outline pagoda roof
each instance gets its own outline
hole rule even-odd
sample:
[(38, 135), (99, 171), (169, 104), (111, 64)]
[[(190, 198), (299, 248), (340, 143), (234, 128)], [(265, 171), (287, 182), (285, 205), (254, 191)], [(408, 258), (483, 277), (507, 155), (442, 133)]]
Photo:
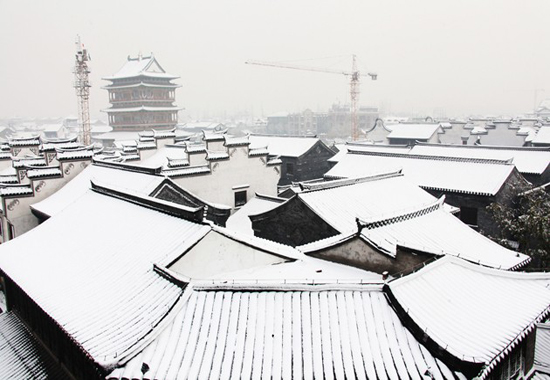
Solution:
[(175, 79), (180, 77), (166, 73), (164, 69), (160, 66), (152, 54), (147, 57), (142, 57), (140, 54), (136, 59), (128, 56), (127, 61), (122, 68), (113, 75), (108, 77), (104, 77), (103, 79), (113, 81), (119, 79), (124, 79), (142, 76), (155, 78), (170, 79)]
[(122, 84), (120, 85), (110, 84), (106, 86), (102, 87), (102, 89), (120, 89), (129, 88), (146, 87), (157, 88), (155, 87), (172, 88), (178, 88), (182, 86), (178, 84), (168, 83), (148, 83), (141, 81), (140, 82), (131, 84)]
[(145, 111), (149, 112), (162, 111), (178, 111), (184, 109), (176, 106), (162, 107), (140, 106), (137, 107), (114, 108), (110, 108), (101, 111), (110, 113), (121, 112), (136, 112)]

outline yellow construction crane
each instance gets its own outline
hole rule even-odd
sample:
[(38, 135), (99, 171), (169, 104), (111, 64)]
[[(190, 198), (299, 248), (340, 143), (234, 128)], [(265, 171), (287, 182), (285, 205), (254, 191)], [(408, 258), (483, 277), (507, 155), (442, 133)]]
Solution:
[(351, 122), (351, 132), (352, 140), (356, 141), (359, 135), (358, 130), (358, 104), (360, 89), (360, 76), (370, 76), (372, 80), (377, 80), (377, 74), (373, 73), (361, 74), (357, 67), (357, 59), (354, 54), (352, 57), (352, 67), (351, 71), (347, 71), (324, 68), (309, 67), (305, 66), (287, 64), (283, 63), (259, 61), (253, 60), (246, 61), (245, 64), (250, 64), (273, 67), (294, 69), (308, 71), (314, 71), (328, 73), (342, 74), (350, 78)]

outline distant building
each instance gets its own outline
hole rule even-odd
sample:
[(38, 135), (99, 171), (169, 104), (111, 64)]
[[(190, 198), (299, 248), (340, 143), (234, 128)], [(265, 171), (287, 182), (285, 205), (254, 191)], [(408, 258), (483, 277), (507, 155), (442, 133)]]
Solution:
[(140, 131), (153, 129), (158, 130), (170, 130), (176, 127), (178, 120), (178, 113), (180, 109), (174, 104), (175, 98), (175, 89), (181, 86), (171, 82), (179, 77), (166, 73), (152, 55), (144, 58), (140, 55), (136, 58), (128, 57), (126, 64), (114, 75), (102, 79), (112, 82), (103, 88), (108, 90), (111, 108), (104, 110), (108, 114), (109, 124), (115, 132), (120, 131)]
[(544, 99), (546, 100), (542, 101), (535, 111), (537, 117), (544, 118), (544, 119), (549, 118), (550, 118), (550, 99)]
[[(284, 112), (278, 113), (268, 116), (266, 130), (268, 134), (283, 135), (324, 135), (330, 138), (349, 138), (351, 135), (351, 117), (349, 105), (334, 105), (326, 112), (314, 112), (308, 109), (300, 113), (292, 113)], [(364, 129), (371, 128), (378, 117), (378, 109), (374, 107), (361, 106), (358, 111), (358, 129)]]
[[(328, 112), (326, 123), (328, 124), (317, 133), (326, 133), (328, 137), (339, 137), (344, 138), (351, 137), (351, 114), (349, 105), (333, 105)], [(376, 107), (360, 106), (357, 113), (358, 126), (358, 130), (366, 129), (372, 127), (375, 123), (376, 119), (378, 119), (378, 110)]]
[(266, 129), (267, 133), (277, 135), (299, 135), (303, 136), (307, 134), (317, 134), (317, 114), (306, 108), (306, 110), (300, 113), (294, 113), (282, 112), (271, 115), (267, 117), (267, 122)]

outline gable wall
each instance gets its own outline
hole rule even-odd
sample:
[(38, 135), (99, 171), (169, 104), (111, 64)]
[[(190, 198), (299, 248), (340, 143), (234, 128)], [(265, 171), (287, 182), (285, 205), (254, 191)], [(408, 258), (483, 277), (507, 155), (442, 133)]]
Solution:
[(272, 211), (262, 215), (262, 217), (251, 217), (254, 235), (270, 240), (289, 245), (294, 247), (336, 235), (339, 232), (329, 225), (321, 218), (307, 207), (302, 201), (296, 197)]
[[(177, 177), (172, 178), (173, 181), (183, 188), (208, 202), (221, 204), (234, 207), (234, 195), (236, 191), (247, 190), (247, 199), (251, 198), (257, 193), (273, 196), (277, 196), (277, 183), (280, 177), (278, 166), (266, 166), (266, 159), (263, 157), (249, 157), (247, 147), (229, 147), (230, 159), (215, 161), (210, 161), (211, 170), (211, 174), (193, 176)], [(239, 187), (249, 185), (245, 188), (233, 189), (235, 187)]]
[(392, 257), (379, 251), (360, 238), (356, 237), (336, 246), (331, 247), (308, 255), (330, 261), (347, 265), (382, 274), (384, 271), (388, 271), (390, 275), (394, 275), (399, 272), (408, 271), (425, 261), (432, 259), (434, 255), (421, 253), (416, 254), (406, 250), (398, 249), (395, 259)]
[[(331, 168), (327, 160), (336, 154), (324, 146), (321, 142), (317, 142), (312, 149), (300, 157), (296, 158), (290, 157), (281, 157), (283, 164), (281, 168), (282, 171), (279, 186), (287, 185), (294, 181), (294, 182), (305, 181), (315, 179), (322, 178), (326, 172)], [(286, 164), (291, 162), (294, 166), (294, 175), (289, 175), (286, 171)]]

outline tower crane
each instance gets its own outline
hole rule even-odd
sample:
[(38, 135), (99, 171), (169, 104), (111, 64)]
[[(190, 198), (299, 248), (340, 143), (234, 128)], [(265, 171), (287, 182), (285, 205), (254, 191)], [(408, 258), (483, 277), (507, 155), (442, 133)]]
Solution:
[(89, 105), (90, 86), (89, 75), (90, 71), (88, 65), (90, 58), (87, 50), (81, 42), (79, 37), (77, 35), (74, 74), (75, 77), (74, 86), (78, 100), (79, 122), (81, 127), (80, 138), (81, 143), (85, 145), (90, 145), (91, 141)]
[(360, 89), (360, 76), (368, 76), (373, 80), (377, 80), (377, 74), (373, 73), (361, 74), (357, 67), (357, 59), (354, 54), (352, 57), (352, 66), (351, 71), (337, 70), (338, 69), (321, 68), (287, 64), (283, 63), (271, 62), (252, 60), (246, 61), (245, 64), (249, 64), (274, 67), (310, 71), (339, 74), (343, 75), (350, 78), (351, 122), (351, 132), (352, 140), (355, 141), (358, 139), (358, 104)]

